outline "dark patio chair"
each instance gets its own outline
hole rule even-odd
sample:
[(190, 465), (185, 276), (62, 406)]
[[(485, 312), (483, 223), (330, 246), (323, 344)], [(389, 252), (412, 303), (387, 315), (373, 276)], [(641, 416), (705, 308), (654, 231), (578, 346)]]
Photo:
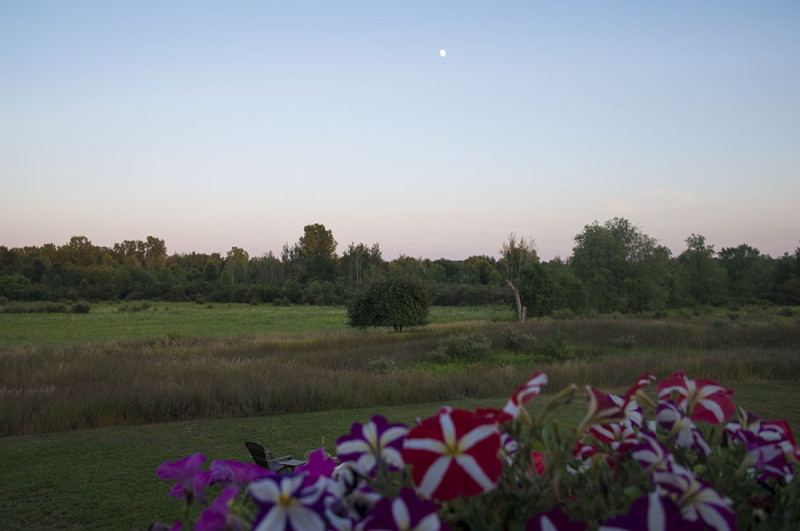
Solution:
[(274, 458), (271, 451), (267, 451), (264, 446), (258, 443), (247, 441), (245, 445), (249, 451), (255, 463), (264, 468), (278, 472), (287, 471), (287, 466), (283, 462), (291, 460), (291, 456), (285, 456)]

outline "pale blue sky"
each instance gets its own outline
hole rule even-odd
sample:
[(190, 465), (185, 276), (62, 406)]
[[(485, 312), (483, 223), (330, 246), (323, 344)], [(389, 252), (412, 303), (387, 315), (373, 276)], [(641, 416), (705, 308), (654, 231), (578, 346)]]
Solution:
[(73, 235), (85, 235), (98, 246), (153, 235), (165, 239), (169, 252), (223, 252), (237, 245), (255, 256), (297, 241), (305, 224), (321, 223), (333, 231), (341, 252), (349, 242), (380, 243), (388, 260), (402, 253), (416, 257), (461, 259), (476, 254), (495, 254), (510, 231), (536, 239), (541, 257), (570, 256), (574, 236), (593, 221), (625, 216), (678, 254), (690, 232), (702, 234), (719, 248), (747, 243), (775, 256), (795, 250), (800, 239), (800, 1), (573, 1), (487, 2), (342, 1), (290, 2), (3, 0), (0, 9), (0, 246), (63, 244)]

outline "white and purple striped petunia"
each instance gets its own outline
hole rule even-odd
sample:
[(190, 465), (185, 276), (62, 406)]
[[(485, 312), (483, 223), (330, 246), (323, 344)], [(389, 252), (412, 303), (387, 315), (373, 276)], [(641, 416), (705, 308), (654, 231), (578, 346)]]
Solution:
[(376, 504), (372, 512), (359, 527), (359, 531), (439, 531), (442, 527), (438, 514), (439, 506), (431, 501), (420, 499), (411, 488), (403, 488), (396, 499), (381, 498)]
[(687, 416), (670, 401), (659, 401), (658, 410), (656, 417), (658, 424), (670, 432), (668, 436), (669, 440), (674, 441), (675, 446), (702, 451), (705, 455), (709, 455), (711, 450), (701, 432)]
[(654, 483), (661, 489), (667, 492), (672, 493), (684, 519), (690, 522), (701, 522), (706, 526), (717, 531), (731, 531), (735, 529), (736, 517), (731, 508), (732, 502), (729, 498), (720, 494), (707, 483), (696, 477), (693, 473), (683, 470), (679, 472), (654, 472), (652, 476)]
[(364, 474), (373, 474), (378, 465), (379, 461), (383, 461), (393, 470), (403, 469), (404, 464), (401, 454), (404, 440), (410, 429), (402, 424), (390, 424), (383, 416), (377, 415), (365, 424), (353, 423), (350, 435), (344, 435), (337, 440), (337, 457), (342, 461), (354, 461)]
[(318, 483), (308, 487), (304, 487), (306, 473), (274, 476), (250, 484), (248, 492), (259, 507), (260, 511), (254, 522), (253, 531), (324, 531), (326, 527), (322, 499), (325, 489), (325, 478), (320, 478)]

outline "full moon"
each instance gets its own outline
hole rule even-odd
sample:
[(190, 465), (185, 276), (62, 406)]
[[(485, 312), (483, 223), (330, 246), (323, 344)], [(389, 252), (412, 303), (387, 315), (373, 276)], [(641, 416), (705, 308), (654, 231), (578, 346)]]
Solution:
[(447, 52), (446, 51), (445, 49), (440, 49), (439, 51), (439, 55), (443, 58), (445, 57)]

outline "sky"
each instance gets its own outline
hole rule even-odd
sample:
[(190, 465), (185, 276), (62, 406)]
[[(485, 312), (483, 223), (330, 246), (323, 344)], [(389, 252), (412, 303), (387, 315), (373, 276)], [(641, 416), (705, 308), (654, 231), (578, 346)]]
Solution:
[(332, 231), (342, 253), (350, 242), (379, 243), (386, 260), (400, 256), (461, 259), (474, 255), (496, 255), (510, 232), (535, 240), (541, 258), (570, 257), (576, 236), (589, 224), (623, 216), (679, 255), (689, 234), (702, 234), (717, 250), (745, 243), (775, 257), (799, 247), (800, 231), (800, 1), (760, 0), (448, 2), (432, 1), (169, 1), (5, 0), (0, 3), (0, 246), (62, 244), (81, 234), (98, 246), (155, 236), (165, 240), (169, 253), (226, 252), (237, 245), (254, 257), (298, 241), (305, 225), (320, 223)]

